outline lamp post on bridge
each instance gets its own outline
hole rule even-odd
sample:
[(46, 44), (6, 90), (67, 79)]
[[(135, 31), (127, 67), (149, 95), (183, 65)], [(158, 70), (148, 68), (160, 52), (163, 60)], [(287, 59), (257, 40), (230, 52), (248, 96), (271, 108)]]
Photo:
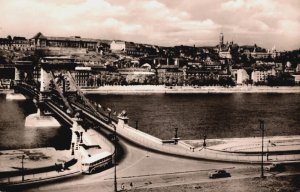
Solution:
[(24, 182), (24, 161), (25, 155), (22, 155), (22, 162), (21, 160), (22, 166), (22, 182)]
[(113, 123), (112, 125), (114, 129), (114, 151), (115, 149), (114, 154), (115, 152), (114, 157), (114, 192), (117, 192), (117, 174), (116, 165), (117, 167), (116, 162), (117, 148), (116, 146), (117, 138), (117, 134), (116, 127)]
[(111, 123), (111, 114), (112, 110), (109, 108), (107, 108), (108, 112), (109, 123)]
[(203, 141), (203, 148), (206, 148), (207, 145), (206, 142), (207, 137), (206, 133), (207, 131), (206, 126), (204, 130)]
[(175, 128), (175, 132), (174, 139), (175, 144), (179, 143), (178, 142), (178, 128)]
[(71, 155), (74, 155), (74, 147), (75, 143), (73, 141), (71, 144)]
[(262, 133), (262, 144), (261, 159), (261, 176), (259, 177), (264, 178), (264, 167), (263, 162), (264, 164), (263, 159), (264, 155), (263, 151), (264, 143), (264, 133), (265, 129), (264, 124), (264, 120), (259, 119), (261, 120), (259, 120), (260, 124), (260, 128)]

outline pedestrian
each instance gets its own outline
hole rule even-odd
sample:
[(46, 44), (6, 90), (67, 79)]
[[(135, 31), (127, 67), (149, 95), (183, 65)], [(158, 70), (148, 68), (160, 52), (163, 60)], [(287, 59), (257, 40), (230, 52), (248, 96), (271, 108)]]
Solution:
[(132, 190), (133, 186), (133, 183), (131, 181), (130, 183), (130, 187)]
[(124, 190), (125, 188), (124, 183), (122, 183), (121, 186), (121, 190)]

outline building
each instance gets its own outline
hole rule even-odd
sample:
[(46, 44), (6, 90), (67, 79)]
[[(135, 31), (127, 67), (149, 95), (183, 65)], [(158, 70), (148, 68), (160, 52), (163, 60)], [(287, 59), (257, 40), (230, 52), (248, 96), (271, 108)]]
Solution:
[(295, 83), (299, 85), (300, 83), (300, 73), (296, 73), (292, 75), (294, 78)]
[(161, 65), (156, 69), (157, 73), (157, 77), (160, 84), (167, 84), (171, 85), (176, 84), (180, 84), (183, 83), (179, 81), (183, 80), (183, 73), (179, 68), (177, 65)]
[(271, 75), (274, 76), (276, 75), (276, 73), (275, 69), (270, 69), (272, 70), (254, 70), (251, 75), (251, 79), (253, 80), (253, 83), (262, 82), (266, 82), (269, 75), (270, 77)]
[(31, 61), (23, 61), (19, 60), (17, 61), (13, 61), (15, 68), (15, 80), (17, 81), (21, 80), (24, 81), (33, 80), (34, 75), (33, 73), (34, 69), (33, 62)]
[(24, 50), (29, 48), (30, 46), (29, 40), (28, 40), (24, 37), (20, 37), (16, 36), (12, 38), (9, 36), (6, 38), (0, 38), (0, 48), (3, 49), (20, 49)]
[(116, 40), (112, 41), (110, 45), (110, 49), (114, 52), (119, 51), (125, 51), (126, 45), (124, 41), (121, 41)]
[(300, 64), (297, 64), (296, 71), (296, 72), (300, 72)]
[(88, 82), (91, 75), (91, 67), (75, 67), (75, 79), (77, 86), (82, 86), (80, 87), (88, 86)]
[(19, 37), (15, 36), (14, 38), (13, 36), (12, 45), (13, 47), (18, 48), (28, 48), (30, 44), (29, 45), (29, 40), (28, 40), (24, 37)]
[(249, 76), (246, 70), (244, 69), (238, 69), (237, 72), (237, 77), (236, 81), (237, 85), (240, 85), (245, 84), (246, 81), (249, 80)]
[(0, 48), (3, 49), (8, 49), (9, 48), (11, 44), (11, 40), (8, 38), (0, 38)]
[(232, 55), (230, 51), (231, 51), (229, 47), (228, 49), (224, 49), (219, 51), (219, 57), (225, 59), (232, 59)]
[(246, 55), (247, 57), (251, 57), (250, 56), (255, 59), (261, 59), (274, 58), (278, 56), (279, 56), (279, 52), (276, 51), (275, 47), (272, 48), (272, 50), (267, 50), (258, 46), (255, 44), (253, 45), (247, 45), (241, 46), (239, 47), (239, 51), (242, 55)]
[(71, 48), (86, 48), (86, 49), (95, 51), (98, 45), (99, 40), (87, 38), (81, 38), (80, 36), (64, 37), (57, 37), (45, 36), (40, 32), (39, 32), (32, 38), (30, 40), (31, 45), (38, 48), (39, 47), (52, 47)]
[(123, 52), (129, 55), (133, 55), (137, 54), (137, 46), (132, 42), (128, 42), (116, 40), (115, 40), (111, 42), (110, 47), (111, 51), (114, 52)]

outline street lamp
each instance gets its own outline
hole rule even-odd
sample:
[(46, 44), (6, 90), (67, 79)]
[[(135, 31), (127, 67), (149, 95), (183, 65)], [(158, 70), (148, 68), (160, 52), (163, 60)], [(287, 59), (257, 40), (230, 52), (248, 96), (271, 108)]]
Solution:
[(71, 144), (71, 155), (74, 155), (74, 147), (75, 143), (73, 141)]
[(206, 148), (207, 144), (206, 143), (207, 135), (206, 137), (207, 130), (205, 126), (204, 130), (203, 143), (203, 148)]
[(111, 123), (111, 110), (110, 108), (108, 112), (109, 116), (109, 123)]
[(263, 159), (264, 155), (263, 151), (264, 137), (264, 130), (265, 132), (264, 124), (264, 120), (259, 119), (261, 120), (259, 120), (260, 124), (260, 128), (262, 132), (262, 144), (261, 159), (261, 178), (264, 178), (264, 169), (263, 165), (264, 167), (263, 162), (264, 164)]
[(24, 182), (24, 161), (25, 155), (22, 155), (22, 162), (21, 160), (22, 166), (22, 182)]
[(114, 151), (115, 149), (114, 154), (115, 152), (114, 157), (114, 191), (117, 192), (117, 176), (116, 163), (117, 147), (116, 148), (117, 136), (116, 126), (113, 124), (112, 125), (114, 129)]
[(178, 128), (175, 128), (175, 132), (174, 143), (177, 144), (178, 140)]
[(80, 132), (80, 143), (83, 143), (83, 132)]

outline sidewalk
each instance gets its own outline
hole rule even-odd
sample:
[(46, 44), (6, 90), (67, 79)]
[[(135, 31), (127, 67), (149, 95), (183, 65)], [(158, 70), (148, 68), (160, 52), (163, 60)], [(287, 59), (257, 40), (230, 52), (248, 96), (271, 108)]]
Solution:
[[(214, 140), (207, 140), (208, 143), (213, 142), (218, 144), (208, 146), (204, 149), (202, 146), (203, 141), (199, 141), (190, 142), (179, 141), (177, 145), (173, 144), (163, 144), (161, 140), (139, 130), (137, 130), (127, 125), (116, 125), (118, 135), (123, 137), (132, 142), (147, 149), (157, 151), (163, 153), (185, 157), (191, 158), (212, 160), (217, 161), (239, 162), (248, 163), (261, 163), (261, 138), (237, 138)], [(293, 161), (300, 161), (300, 153), (293, 153), (300, 150), (300, 136), (285, 136), (281, 137), (275, 137), (265, 138), (265, 153), (267, 150), (268, 139), (277, 146), (276, 147), (269, 144), (268, 150), (273, 152), (280, 151), (290, 153), (288, 154), (280, 154), (272, 155), (272, 158), (264, 157), (264, 161), (268, 163), (286, 161), (284, 162)], [(113, 127), (106, 126), (110, 129), (113, 130)], [(245, 153), (247, 152), (254, 152), (253, 154)], [(199, 147), (195, 147), (195, 142)], [(202, 144), (199, 146), (199, 142)]]
[[(244, 153), (261, 153), (262, 148), (261, 143), (262, 143), (261, 138), (257, 137), (255, 138), (242, 138), (220, 139), (214, 139), (208, 140), (208, 143), (213, 142), (223, 142), (224, 144), (213, 145), (208, 147), (209, 149), (219, 151), (225, 152)], [(274, 153), (280, 153), (284, 152), (293, 153), (299, 153), (300, 149), (300, 136), (270, 136), (264, 138), (264, 150), (265, 152)]]
[[(46, 171), (48, 172), (26, 174), (22, 178), (22, 158), (23, 160), (24, 171), (35, 169), (47, 169), (69, 161), (74, 158), (71, 154), (69, 150), (58, 151), (53, 148), (40, 148), (36, 149), (29, 149), (11, 150), (1, 151), (0, 160), (0, 173), (7, 173), (7, 176), (2, 175), (0, 179), (0, 188), (19, 186), (26, 184), (31, 184), (49, 181), (51, 181), (81, 174), (81, 169), (79, 161), (75, 164), (66, 169), (58, 171), (59, 170), (52, 169), (52, 171)], [(11, 174), (16, 176), (9, 176)]]

